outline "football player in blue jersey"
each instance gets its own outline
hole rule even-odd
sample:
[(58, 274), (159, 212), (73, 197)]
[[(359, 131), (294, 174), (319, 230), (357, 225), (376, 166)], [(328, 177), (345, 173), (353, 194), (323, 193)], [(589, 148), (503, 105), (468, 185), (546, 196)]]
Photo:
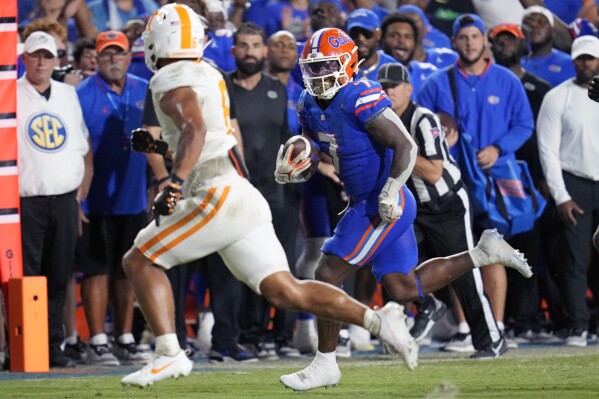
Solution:
[[(417, 299), (446, 285), (468, 271), (488, 264), (499, 263), (516, 269), (526, 277), (530, 277), (532, 272), (523, 255), (509, 246), (495, 230), (485, 231), (477, 246), (472, 250), (448, 257), (432, 259), (417, 267), (417, 246), (412, 225), (415, 217), (415, 200), (411, 192), (404, 185), (411, 173), (417, 156), (417, 147), (399, 118), (391, 109), (391, 102), (377, 82), (365, 80), (353, 81), (358, 65), (357, 47), (347, 34), (336, 28), (325, 28), (314, 33), (307, 41), (299, 61), (306, 89), (300, 98), (297, 109), (303, 136), (330, 158), (352, 201), (330, 239), (325, 242), (316, 271), (316, 279), (338, 286), (351, 274), (363, 266), (371, 264), (373, 273), (394, 301), (404, 302)], [(303, 391), (324, 386), (335, 386), (342, 377), (334, 357), (340, 324), (318, 318), (318, 350), (312, 364), (298, 372), (282, 376), (280, 380), (286, 386), (298, 391)], [(293, 147), (289, 146), (286, 151), (279, 151), (275, 173), (275, 180), (282, 184), (304, 181), (308, 148), (292, 159)], [(403, 328), (396, 331), (406, 341), (403, 356), (409, 369), (417, 365), (418, 346)]]

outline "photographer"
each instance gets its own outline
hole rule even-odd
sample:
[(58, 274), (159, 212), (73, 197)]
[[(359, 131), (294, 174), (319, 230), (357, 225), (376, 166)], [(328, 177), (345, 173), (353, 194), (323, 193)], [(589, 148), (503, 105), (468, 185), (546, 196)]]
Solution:
[(55, 39), (59, 64), (55, 69), (52, 75), (52, 79), (57, 81), (66, 83), (76, 87), (85, 77), (68, 63), (66, 39), (67, 41), (67, 31), (61, 24), (54, 20), (47, 18), (41, 18), (32, 21), (24, 30), (22, 34), (24, 41), (33, 33), (40, 31), (47, 33)]

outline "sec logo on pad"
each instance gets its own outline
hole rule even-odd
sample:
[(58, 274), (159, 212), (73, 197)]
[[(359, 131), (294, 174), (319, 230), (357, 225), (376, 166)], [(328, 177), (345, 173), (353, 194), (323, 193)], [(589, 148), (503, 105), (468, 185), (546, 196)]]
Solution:
[(58, 116), (47, 113), (43, 113), (32, 116), (27, 124), (27, 132), (29, 140), (37, 149), (46, 152), (54, 152), (59, 151), (65, 146), (67, 139), (67, 134), (64, 123)]

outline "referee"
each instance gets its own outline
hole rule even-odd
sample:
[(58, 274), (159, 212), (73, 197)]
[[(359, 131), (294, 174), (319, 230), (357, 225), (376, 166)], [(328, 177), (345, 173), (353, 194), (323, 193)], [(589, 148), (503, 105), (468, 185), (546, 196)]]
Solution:
[[(437, 116), (427, 109), (416, 104), (410, 100), (413, 89), (407, 69), (399, 63), (383, 65), (378, 73), (377, 79), (392, 102), (393, 111), (398, 115), (418, 145), (419, 151), (413, 172), (407, 184), (415, 196), (417, 204), (417, 214), (414, 224), (423, 234), (428, 257), (442, 257), (472, 249), (474, 245), (471, 227), (471, 218), (467, 193), (462, 184), (460, 171), (448, 152), (445, 136)], [(498, 328), (487, 297), (484, 292), (480, 269), (474, 269), (451, 284), (461, 303), (468, 323), (472, 331), (473, 345), (476, 351), (471, 357), (477, 359), (497, 358), (507, 350), (505, 341)], [(430, 295), (422, 299), (418, 305), (421, 317), (417, 317), (415, 325), (411, 332), (415, 336), (423, 337), (437, 319), (442, 307), (437, 299)]]

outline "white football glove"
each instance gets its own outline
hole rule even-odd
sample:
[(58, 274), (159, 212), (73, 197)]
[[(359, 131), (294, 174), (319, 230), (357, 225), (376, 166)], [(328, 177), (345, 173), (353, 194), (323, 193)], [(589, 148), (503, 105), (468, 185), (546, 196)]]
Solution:
[(382, 220), (386, 222), (392, 222), (397, 220), (401, 217), (403, 210), (399, 203), (399, 194), (402, 184), (396, 179), (389, 177), (382, 190), (379, 196), (379, 214)]
[(284, 145), (281, 145), (277, 156), (276, 168), (274, 173), (276, 182), (280, 184), (305, 182), (307, 180), (300, 174), (309, 168), (311, 164), (311, 160), (308, 156), (309, 147), (298, 155), (293, 160), (291, 157), (294, 147), (293, 145), (290, 145), (285, 154), (283, 154)]

